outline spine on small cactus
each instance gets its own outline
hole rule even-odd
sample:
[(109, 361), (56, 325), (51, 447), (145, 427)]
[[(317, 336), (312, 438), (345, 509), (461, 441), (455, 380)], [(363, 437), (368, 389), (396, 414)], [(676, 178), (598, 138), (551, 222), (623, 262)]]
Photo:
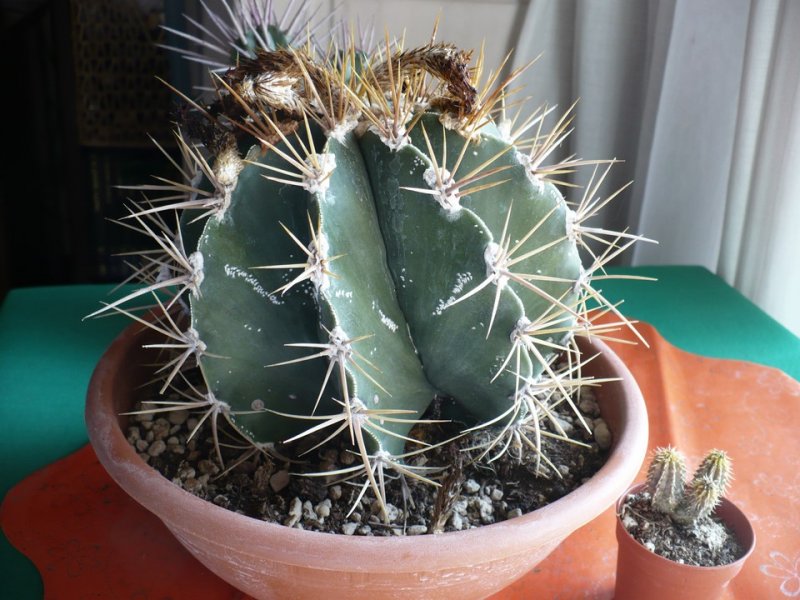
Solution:
[(732, 471), (731, 460), (727, 453), (718, 449), (714, 449), (709, 452), (698, 468), (695, 477), (700, 477), (707, 476), (717, 483), (720, 487), (723, 495), (732, 479)]
[(731, 461), (725, 452), (718, 450), (712, 450), (706, 457), (696, 471), (691, 482), (687, 485), (683, 499), (672, 514), (672, 519), (681, 524), (690, 524), (702, 518), (709, 516), (716, 507), (724, 494), (732, 477)]
[(647, 475), (646, 485), (648, 490), (652, 495), (651, 506), (656, 510), (663, 513), (672, 514), (683, 498), (684, 490), (684, 483), (686, 470), (684, 458), (675, 448), (668, 446), (655, 450)]

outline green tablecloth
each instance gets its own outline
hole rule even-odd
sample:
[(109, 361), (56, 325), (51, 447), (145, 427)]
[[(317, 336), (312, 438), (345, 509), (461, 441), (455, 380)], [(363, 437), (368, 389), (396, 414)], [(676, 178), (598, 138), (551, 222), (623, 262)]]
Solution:
[[(79, 286), (18, 289), (10, 292), (0, 310), (0, 488), (2, 494), (32, 471), (66, 455), (87, 443), (82, 413), (84, 397), (93, 366), (117, 332), (128, 323), (120, 316), (82, 322), (82, 317), (95, 309), (109, 288), (105, 286)], [(617, 269), (615, 273), (656, 277), (658, 282), (611, 280), (602, 282), (602, 291), (610, 300), (626, 299), (620, 310), (627, 316), (652, 323), (668, 341), (685, 350), (712, 357), (741, 359), (779, 368), (800, 381), (800, 340), (709, 271), (698, 267), (641, 267)], [(42, 597), (41, 583), (34, 567), (1, 537), (0, 542), (0, 597), (21, 600)]]

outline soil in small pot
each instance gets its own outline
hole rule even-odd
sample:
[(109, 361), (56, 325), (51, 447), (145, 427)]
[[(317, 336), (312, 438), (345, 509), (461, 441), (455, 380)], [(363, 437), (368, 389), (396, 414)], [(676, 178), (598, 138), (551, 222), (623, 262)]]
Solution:
[[(541, 460), (537, 473), (535, 453), (525, 445), (504, 447), (501, 442), (480, 462), (475, 461), (482, 451), (469, 449), (487, 441), (489, 433), (482, 430), (409, 459), (412, 464), (429, 467), (457, 465), (440, 476), (440, 489), (409, 477), (390, 477), (386, 482), (388, 525), (379, 517), (380, 507), (368, 486), (360, 501), (363, 481), (342, 481), (342, 476), (307, 477), (297, 474), (333, 471), (357, 465), (360, 458), (338, 440), (343, 436), (302, 457), (303, 462), (282, 458), (288, 451), (278, 446), (270, 452), (260, 451), (245, 443), (222, 419), (218, 420), (218, 435), (224, 466), (219, 465), (210, 423), (187, 411), (136, 414), (130, 419), (126, 437), (144, 460), (177, 485), (199, 497), (240, 514), (301, 529), (350, 535), (414, 535), (463, 530), (513, 518), (543, 507), (579, 487), (605, 464), (612, 439), (590, 389), (584, 388), (575, 402), (591, 431), (585, 430), (566, 403), (561, 403), (554, 411), (562, 428), (577, 444), (551, 438), (555, 427), (545, 422), (542, 447), (551, 464)], [(437, 439), (449, 439), (459, 432), (457, 425), (440, 423)], [(444, 401), (436, 401), (424, 418), (437, 418)], [(414, 429), (410, 437), (431, 435)], [(145, 403), (136, 409), (152, 409), (154, 405)], [(492, 463), (486, 460), (500, 454)]]
[(734, 531), (719, 519), (713, 516), (699, 519), (694, 523), (686, 526), (675, 523), (668, 515), (654, 510), (650, 504), (651, 496), (649, 492), (644, 491), (627, 496), (620, 513), (620, 517), (623, 525), (630, 535), (649, 550), (672, 561), (687, 565), (711, 567), (725, 565), (736, 561), (744, 554), (744, 550), (737, 540)]

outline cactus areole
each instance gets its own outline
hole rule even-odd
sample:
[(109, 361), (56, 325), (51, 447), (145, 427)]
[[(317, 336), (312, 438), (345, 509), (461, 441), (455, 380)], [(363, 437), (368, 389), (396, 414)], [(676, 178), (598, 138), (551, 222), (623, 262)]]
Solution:
[[(521, 70), (500, 81), (468, 53), (446, 43), (432, 43), (409, 51), (392, 44), (368, 55), (351, 45), (321, 53), (309, 48), (258, 49), (214, 77), (216, 96), (212, 103), (189, 101), (175, 135), (182, 160), (172, 160), (179, 177), (139, 188), (151, 195), (131, 202), (125, 223), (154, 240), (137, 273), (147, 286), (99, 310), (122, 312), (140, 320), (128, 306), (138, 299), (157, 307), (155, 327), (169, 339), (161, 346), (163, 391), (182, 382), (184, 367), (198, 365), (205, 387), (185, 384), (193, 398), (160, 405), (159, 410), (202, 408), (213, 423), (222, 415), (249, 441), (264, 448), (314, 435), (323, 442), (344, 435), (361, 459), (360, 467), (381, 503), (384, 468), (428, 480), (407, 458), (426, 448), (408, 435), (437, 396), (452, 398), (458, 409), (450, 417), (469, 427), (494, 428), (487, 455), (508, 447), (510, 439), (527, 441), (540, 461), (542, 422), (552, 420), (551, 436), (567, 439), (551, 409), (568, 402), (584, 382), (575, 335), (598, 336), (628, 323), (591, 283), (591, 275), (640, 237), (590, 228), (586, 223), (608, 200), (595, 197), (604, 173), (590, 183), (579, 202), (569, 205), (553, 180), (581, 165), (605, 161), (547, 160), (568, 133), (569, 113), (546, 130), (547, 111), (511, 115), (505, 110), (509, 86)], [(596, 311), (616, 314), (617, 323), (594, 325)], [(591, 264), (582, 264), (579, 250), (592, 240)]]

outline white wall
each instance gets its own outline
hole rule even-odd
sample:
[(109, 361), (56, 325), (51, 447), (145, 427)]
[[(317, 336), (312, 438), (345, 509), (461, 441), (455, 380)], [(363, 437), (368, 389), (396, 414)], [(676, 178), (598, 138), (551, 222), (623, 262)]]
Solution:
[(421, 45), (429, 41), (434, 22), (438, 16), (440, 20), (438, 40), (451, 42), (465, 49), (472, 48), (478, 50), (485, 41), (486, 66), (493, 69), (499, 64), (510, 49), (512, 42), (516, 37), (513, 27), (515, 22), (521, 20), (525, 3), (514, 0), (447, 0), (443, 1), (417, 0), (346, 0), (340, 3), (333, 0), (328, 3), (330, 7), (340, 4), (340, 13), (345, 20), (355, 23), (357, 19), (362, 23), (372, 21), (375, 26), (376, 37), (382, 38), (387, 28), (390, 35), (399, 37), (406, 33), (406, 47)]

